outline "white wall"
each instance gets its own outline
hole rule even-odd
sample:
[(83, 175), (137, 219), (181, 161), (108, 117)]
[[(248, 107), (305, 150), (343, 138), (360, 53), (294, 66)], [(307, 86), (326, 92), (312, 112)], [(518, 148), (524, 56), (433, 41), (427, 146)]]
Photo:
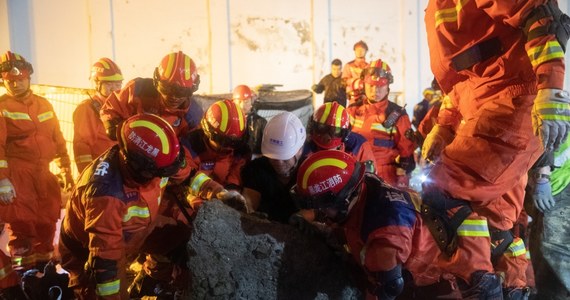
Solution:
[[(331, 59), (339, 58), (345, 63), (353, 59), (352, 45), (362, 38), (370, 47), (368, 59), (382, 58), (391, 66), (395, 78), (392, 91), (403, 93), (409, 111), (421, 97), (421, 92), (432, 80), (423, 17), (427, 0), (349, 0), (161, 0), (0, 0), (0, 52), (9, 48), (26, 56), (34, 65), (36, 72), (32, 79), (34, 83), (79, 87), (89, 87), (88, 76), (90, 65), (101, 56), (111, 57), (120, 65), (126, 78), (151, 77), (154, 69), (164, 55), (172, 51), (182, 50), (193, 58), (198, 66), (202, 81), (198, 93), (227, 93), (237, 84), (255, 85), (265, 83), (284, 84), (283, 90), (308, 88), (329, 72)], [(569, 0), (559, 3), (563, 10), (567, 11)], [(320, 94), (316, 102), (323, 101)]]

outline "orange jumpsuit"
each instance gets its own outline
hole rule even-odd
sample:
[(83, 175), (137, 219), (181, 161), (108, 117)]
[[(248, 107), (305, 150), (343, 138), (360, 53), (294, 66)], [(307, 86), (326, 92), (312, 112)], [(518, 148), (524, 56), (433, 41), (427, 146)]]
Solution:
[(124, 120), (136, 114), (145, 112), (155, 114), (161, 117), (171, 124), (178, 136), (187, 129), (188, 125), (186, 119), (190, 106), (188, 101), (184, 107), (173, 109), (165, 107), (162, 101), (162, 97), (155, 88), (151, 78), (137, 78), (128, 82), (122, 90), (111, 94), (106, 100), (101, 109), (100, 115), (103, 122), (114, 120)]
[(73, 146), (75, 161), (80, 174), (90, 162), (116, 143), (109, 138), (106, 134), (105, 129), (99, 115), (100, 110), (105, 100), (98, 94), (81, 102), (76, 108), (73, 114), (74, 133)]
[(2, 114), (0, 118), (0, 179), (7, 178), (12, 182), (17, 195), (12, 204), (0, 207), (0, 219), (10, 224), (12, 231), (9, 244), (11, 255), (15, 265), (24, 269), (28, 269), (34, 266), (36, 262), (45, 263), (52, 258), (54, 249), (53, 242), (57, 221), (60, 215), (61, 197), (61, 191), (57, 178), (49, 170), (49, 163), (55, 159), (59, 168), (70, 168), (70, 162), (66, 147), (66, 143), (60, 129), (58, 120), (51, 104), (46, 99), (30, 93), (22, 98), (15, 98), (6, 94), (0, 97), (0, 110)]
[(352, 105), (347, 108), (348, 112), (354, 119), (354, 123), (352, 131), (358, 133), (366, 138), (371, 144), (375, 160), (375, 165), (378, 175), (387, 182), (392, 185), (397, 185), (396, 162), (397, 157), (413, 160), (414, 143), (403, 135), (411, 126), (409, 118), (406, 114), (402, 114), (393, 126), (386, 128), (382, 125), (387, 116), (386, 113), (389, 105), (393, 109), (401, 109), (399, 106), (387, 100), (383, 100), (378, 102), (370, 104), (363, 104), (359, 106)]
[(251, 152), (246, 144), (236, 150), (232, 150), (223, 152), (217, 152), (209, 146), (207, 138), (201, 128), (199, 128), (180, 138), (181, 143), (190, 153), (191, 159), (188, 159), (188, 163), (193, 173), (190, 180), (191, 194), (198, 197), (190, 200), (191, 205), (194, 209), (201, 204), (203, 199), (209, 199), (224, 188), (241, 191), (241, 180), (240, 173), (242, 168), (251, 158)]
[[(443, 0), (429, 2), (425, 16), (432, 71), (445, 94), (452, 94), (453, 106), (442, 106), (437, 123), (456, 129), (456, 136), (452, 143), (446, 147), (430, 175), (433, 180), (433, 186), (448, 193), (451, 197), (469, 201), (475, 212), (487, 218), (490, 226), (500, 230), (510, 230), (522, 209), (526, 173), (541, 153), (538, 139), (533, 134), (531, 123), (531, 110), (538, 88), (562, 88), (564, 75), (564, 53), (553, 35), (541, 36), (528, 41), (521, 30), (529, 13), (547, 0), (507, 1), (475, 0), (468, 1)], [(524, 251), (520, 251), (522, 241), (517, 237), (511, 245), (513, 259), (521, 262), (519, 270), (507, 270), (506, 287), (524, 287), (524, 278), (516, 278), (516, 273), (523, 274), (525, 268)], [(466, 67), (457, 67), (459, 54), (472, 52), (474, 45), (497, 49), (489, 57)], [(479, 248), (465, 249), (475, 255), (470, 262), (457, 262), (469, 267), (476, 261), (480, 266), (487, 257), (474, 254), (488, 252), (488, 245), (479, 242)], [(492, 270), (488, 262), (485, 270)]]
[[(128, 286), (125, 275), (126, 263), (134, 256), (138, 254), (146, 236), (154, 229), (159, 212), (163, 190), (169, 178), (155, 178), (144, 184), (140, 184), (127, 177), (127, 172), (120, 163), (118, 146), (114, 146), (102, 154), (97, 164), (91, 164), (81, 175), (66, 208), (67, 212), (62, 224), (60, 239), (60, 251), (62, 255), (62, 265), (70, 274), (70, 287), (74, 289), (77, 297), (84, 299), (127, 299), (126, 290)], [(110, 261), (115, 263), (114, 276), (103, 282), (97, 282), (85, 272), (85, 264), (91, 256)], [(190, 170), (186, 168), (180, 170), (176, 176), (187, 177)], [(99, 272), (110, 271), (102, 267), (95, 269)]]

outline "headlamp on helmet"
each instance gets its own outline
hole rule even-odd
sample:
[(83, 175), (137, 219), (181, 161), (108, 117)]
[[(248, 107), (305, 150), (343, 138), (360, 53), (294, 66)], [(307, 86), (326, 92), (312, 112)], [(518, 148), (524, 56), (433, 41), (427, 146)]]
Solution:
[(370, 63), (369, 67), (363, 72), (364, 82), (371, 85), (378, 86), (384, 86), (393, 83), (393, 78), (390, 67), (386, 63), (379, 59)]
[(8, 51), (0, 57), (0, 72), (3, 79), (11, 80), (15, 80), (27, 78), (33, 73), (33, 68), (31, 64), (24, 59), (21, 55), (15, 53)]
[(157, 68), (155, 68), (153, 77), (156, 88), (161, 94), (178, 98), (191, 96), (199, 88), (200, 78), (194, 61), (187, 55), (181, 51), (171, 53), (165, 56)]

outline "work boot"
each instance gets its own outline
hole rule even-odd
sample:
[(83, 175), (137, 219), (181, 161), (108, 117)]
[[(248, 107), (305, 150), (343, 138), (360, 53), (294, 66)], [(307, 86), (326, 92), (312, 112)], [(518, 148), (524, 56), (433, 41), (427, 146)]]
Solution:
[(530, 293), (530, 289), (527, 287), (519, 288), (505, 288), (503, 291), (503, 295), (505, 300), (528, 300)]
[(26, 300), (28, 299), (22, 289), (18, 284), (14, 286), (2, 289), (0, 289), (0, 300)]
[(463, 285), (460, 285), (460, 288), (463, 299), (478, 300), (503, 300), (503, 294), (500, 279), (496, 274), (484, 271), (480, 270), (482, 271), (477, 271), (472, 274), (470, 284), (466, 289)]

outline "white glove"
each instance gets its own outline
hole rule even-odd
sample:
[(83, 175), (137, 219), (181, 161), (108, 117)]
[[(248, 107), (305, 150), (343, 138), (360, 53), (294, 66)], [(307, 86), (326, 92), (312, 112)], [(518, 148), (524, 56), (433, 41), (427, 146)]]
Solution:
[(216, 198), (220, 200), (226, 204), (227, 205), (239, 211), (245, 212), (249, 212), (247, 205), (246, 199), (238, 192), (234, 190), (229, 191), (225, 189), (224, 189), (216, 194)]
[(442, 126), (436, 124), (432, 129), (425, 139), (422, 148), (421, 155), (422, 153), (422, 158), (430, 162), (434, 162), (440, 155), (443, 150), (447, 145), (453, 141), (455, 135), (448, 127)]
[(570, 130), (570, 96), (568, 92), (557, 89), (540, 89), (537, 94), (532, 111), (532, 119), (534, 134), (539, 136), (545, 151), (555, 151), (566, 139)]
[(16, 192), (11, 182), (8, 178), (7, 178), (0, 180), (0, 204), (3, 205), (7, 205), (12, 203), (14, 198), (16, 197)]

